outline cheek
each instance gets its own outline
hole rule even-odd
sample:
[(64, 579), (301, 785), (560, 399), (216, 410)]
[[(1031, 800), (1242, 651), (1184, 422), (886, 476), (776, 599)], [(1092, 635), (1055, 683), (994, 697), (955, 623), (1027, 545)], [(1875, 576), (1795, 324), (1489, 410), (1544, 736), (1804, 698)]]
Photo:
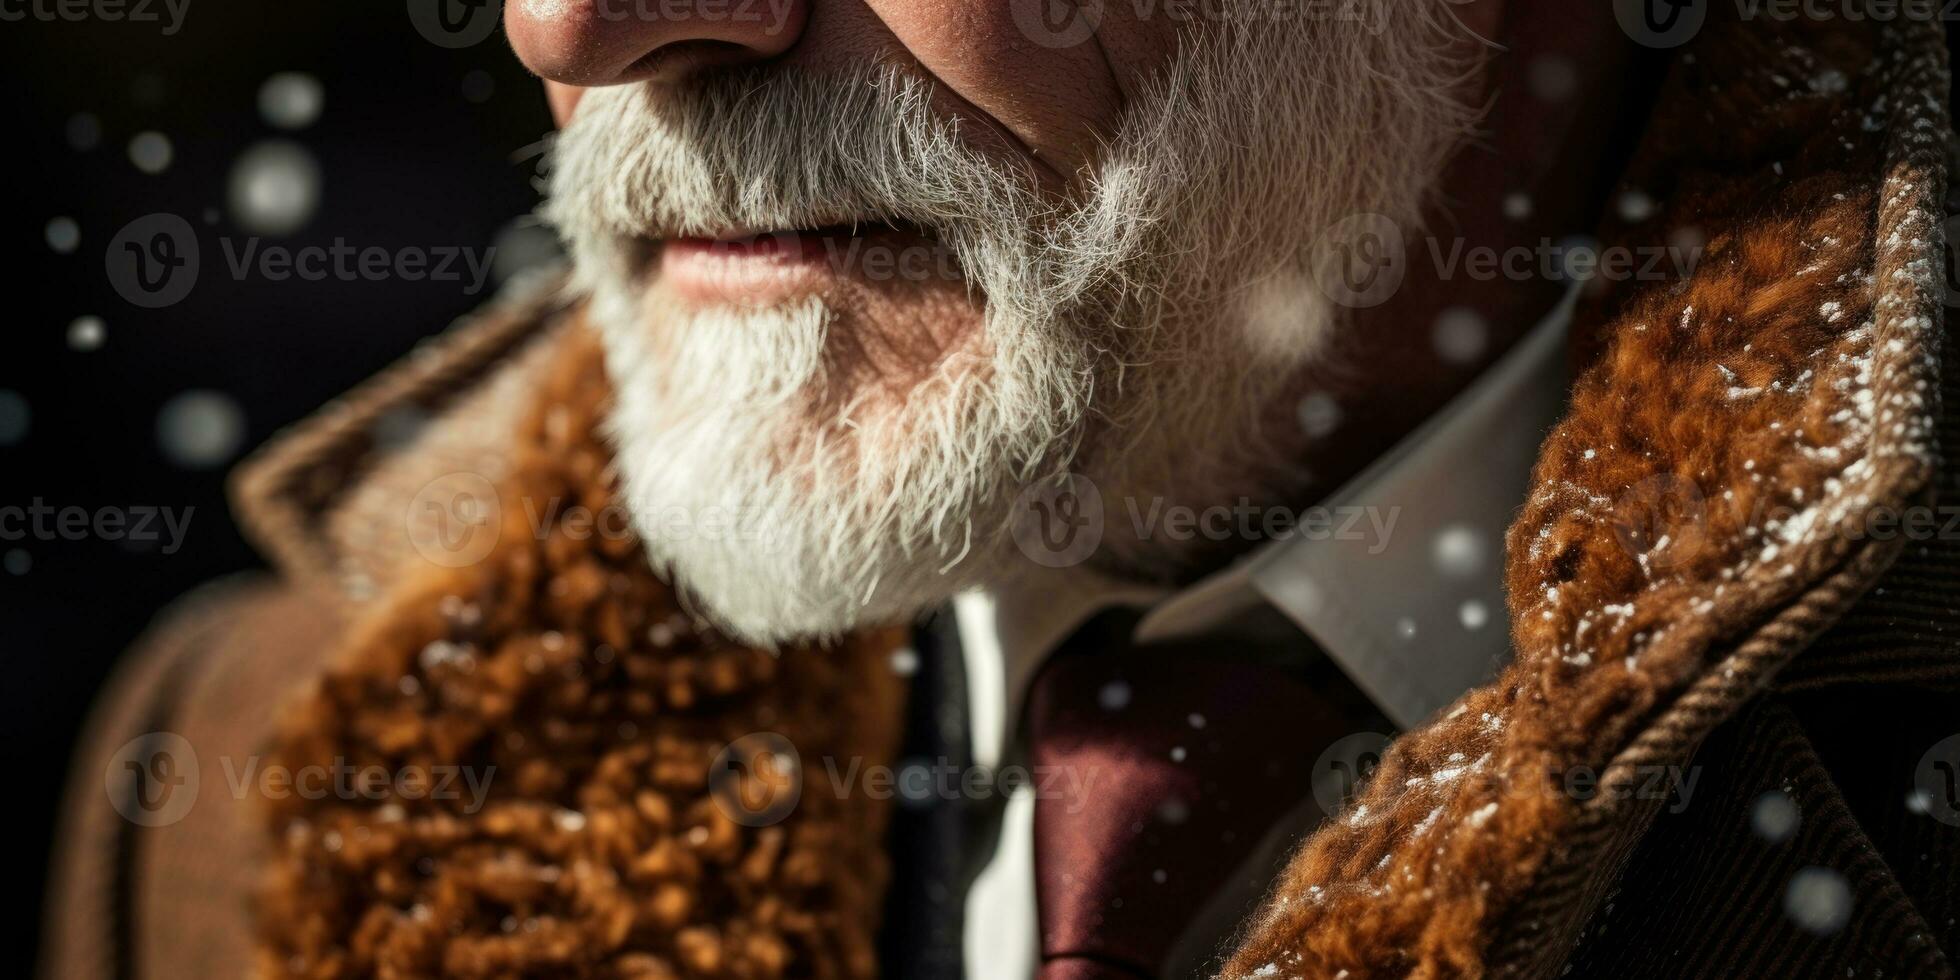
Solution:
[(1008, 129), (1030, 150), (1054, 168), (1066, 173), (1085, 163), (1098, 138), (1112, 131), (1124, 100), (1112, 68), (1096, 38), (1075, 41), (1064, 20), (1058, 33), (1038, 14), (1049, 4), (1014, 0), (866, 0), (868, 5), (920, 67), (974, 107)]

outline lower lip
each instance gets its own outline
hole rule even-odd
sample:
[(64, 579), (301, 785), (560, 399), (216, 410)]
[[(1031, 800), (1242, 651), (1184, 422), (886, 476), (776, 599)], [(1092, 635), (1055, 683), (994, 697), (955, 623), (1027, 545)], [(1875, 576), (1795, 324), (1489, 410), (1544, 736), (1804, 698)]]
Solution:
[(827, 275), (822, 258), (821, 243), (801, 235), (780, 232), (739, 239), (677, 238), (664, 242), (660, 259), (661, 278), (685, 300), (707, 304), (742, 302), (760, 305), (790, 299), (820, 287)]
[(859, 253), (855, 245), (883, 241), (901, 247), (916, 240), (913, 236), (885, 228), (861, 233), (842, 228), (795, 232), (783, 231), (731, 239), (688, 237), (670, 239), (661, 244), (660, 279), (684, 301), (705, 304), (773, 305), (823, 291), (850, 277), (844, 257)]

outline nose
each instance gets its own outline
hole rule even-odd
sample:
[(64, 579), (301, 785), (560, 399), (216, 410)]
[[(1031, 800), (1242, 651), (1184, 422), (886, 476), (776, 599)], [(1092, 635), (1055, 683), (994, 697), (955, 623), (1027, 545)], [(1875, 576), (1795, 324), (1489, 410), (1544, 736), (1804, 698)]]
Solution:
[(514, 49), (526, 66), (547, 80), (583, 87), (676, 79), (702, 67), (759, 60), (782, 54), (794, 45), (808, 23), (810, 0), (774, 0), (768, 3), (731, 0), (513, 0), (506, 4), (506, 29)]

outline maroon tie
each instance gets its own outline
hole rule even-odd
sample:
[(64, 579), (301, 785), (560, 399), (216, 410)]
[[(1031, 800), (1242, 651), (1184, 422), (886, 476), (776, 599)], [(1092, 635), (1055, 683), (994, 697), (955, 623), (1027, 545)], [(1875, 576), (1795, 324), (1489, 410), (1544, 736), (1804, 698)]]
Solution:
[(1034, 832), (1043, 980), (1157, 977), (1179, 938), (1204, 906), (1229, 885), (1240, 865), (1281, 818), (1311, 797), (1311, 771), (1321, 747), (1379, 721), (1296, 632), (1288, 656), (1240, 643), (1125, 648), (1131, 615), (1100, 617), (1046, 663), (1031, 687), (1024, 727), (1037, 789)]

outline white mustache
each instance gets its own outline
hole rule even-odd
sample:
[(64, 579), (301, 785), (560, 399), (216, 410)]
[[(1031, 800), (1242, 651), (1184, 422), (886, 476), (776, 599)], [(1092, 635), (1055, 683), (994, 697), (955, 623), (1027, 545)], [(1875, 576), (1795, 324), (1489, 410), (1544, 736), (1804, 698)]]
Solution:
[(582, 233), (644, 238), (719, 237), (860, 223), (912, 224), (953, 237), (972, 238), (975, 221), (1026, 228), (1044, 209), (1032, 193), (1032, 182), (966, 146), (951, 124), (933, 115), (930, 84), (892, 69), (865, 67), (832, 76), (761, 65), (704, 75), (679, 88), (620, 87), (589, 92), (555, 146), (547, 216)]

